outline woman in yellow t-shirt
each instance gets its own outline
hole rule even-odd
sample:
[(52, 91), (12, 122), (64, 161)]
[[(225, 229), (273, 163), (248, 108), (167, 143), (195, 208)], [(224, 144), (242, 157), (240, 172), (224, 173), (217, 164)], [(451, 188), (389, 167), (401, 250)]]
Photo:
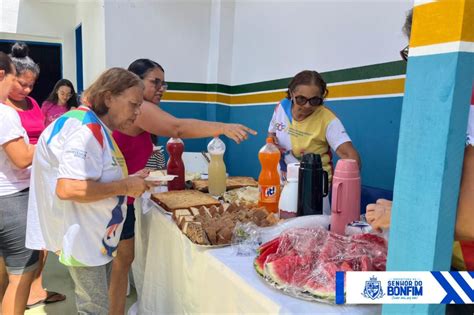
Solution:
[[(300, 160), (304, 153), (320, 154), (324, 170), (328, 172), (329, 182), (332, 178), (332, 149), (341, 159), (355, 159), (361, 165), (360, 157), (353, 145), (350, 138), (341, 122), (333, 112), (324, 106), (324, 100), (328, 93), (326, 83), (318, 72), (306, 70), (297, 74), (288, 85), (287, 97), (278, 103), (274, 111), (268, 131), (282, 152), (282, 158), (280, 162), (280, 168), (283, 177), (286, 172), (286, 165)], [(324, 201), (324, 213), (330, 214), (328, 197)]]

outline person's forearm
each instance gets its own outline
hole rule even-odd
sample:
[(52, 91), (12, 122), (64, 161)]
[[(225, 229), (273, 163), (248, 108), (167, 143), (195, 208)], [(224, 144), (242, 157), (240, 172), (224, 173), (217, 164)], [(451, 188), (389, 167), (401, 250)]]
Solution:
[(346, 142), (342, 144), (337, 148), (336, 153), (341, 159), (351, 159), (355, 160), (358, 164), (360, 170), (362, 166), (360, 157), (358, 153), (353, 146), (351, 142)]
[(58, 179), (56, 190), (56, 193), (59, 199), (85, 203), (92, 202), (120, 195), (126, 195), (128, 190), (126, 182), (123, 180), (115, 181), (107, 183), (102, 183), (94, 181), (77, 180), (69, 179)]
[(196, 138), (211, 137), (220, 135), (224, 133), (224, 123), (218, 122), (213, 122), (205, 121), (194, 119), (179, 119), (179, 122), (175, 131), (176, 132), (175, 137), (184, 138)]
[(35, 146), (30, 144), (26, 144), (22, 138), (18, 138), (7, 143), (7, 144), (2, 145), (7, 155), (10, 160), (16, 167), (20, 169), (24, 169), (31, 165), (33, 158), (35, 150)]

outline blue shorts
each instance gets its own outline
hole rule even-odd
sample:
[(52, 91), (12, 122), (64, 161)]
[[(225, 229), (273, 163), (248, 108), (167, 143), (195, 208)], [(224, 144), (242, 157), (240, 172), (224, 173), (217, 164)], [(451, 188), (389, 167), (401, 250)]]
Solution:
[(127, 213), (125, 221), (123, 227), (121, 235), (120, 240), (125, 240), (129, 239), (134, 238), (135, 234), (135, 219), (136, 221), (135, 214), (135, 209), (133, 204), (128, 204), (127, 207)]

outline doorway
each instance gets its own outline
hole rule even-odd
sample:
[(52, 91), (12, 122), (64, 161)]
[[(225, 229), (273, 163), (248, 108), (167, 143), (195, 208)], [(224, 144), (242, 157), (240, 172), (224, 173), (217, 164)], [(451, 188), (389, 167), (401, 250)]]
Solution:
[[(58, 43), (49, 43), (39, 42), (23, 41), (29, 46), (29, 56), (40, 66), (40, 73), (33, 90), (30, 95), (32, 97), (37, 101), (40, 107), (42, 103), (48, 96), (52, 90), (56, 82), (62, 78), (62, 46)], [(10, 54), (12, 45), (17, 41), (7, 40), (0, 40), (0, 51)]]

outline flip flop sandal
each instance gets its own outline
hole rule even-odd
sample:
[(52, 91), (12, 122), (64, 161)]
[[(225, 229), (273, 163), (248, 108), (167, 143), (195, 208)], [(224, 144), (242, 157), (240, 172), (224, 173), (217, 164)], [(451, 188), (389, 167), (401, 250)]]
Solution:
[(43, 305), (50, 304), (58, 302), (63, 301), (66, 299), (66, 296), (57, 292), (51, 291), (47, 291), (47, 297), (34, 303), (26, 305), (26, 309), (29, 309)]

